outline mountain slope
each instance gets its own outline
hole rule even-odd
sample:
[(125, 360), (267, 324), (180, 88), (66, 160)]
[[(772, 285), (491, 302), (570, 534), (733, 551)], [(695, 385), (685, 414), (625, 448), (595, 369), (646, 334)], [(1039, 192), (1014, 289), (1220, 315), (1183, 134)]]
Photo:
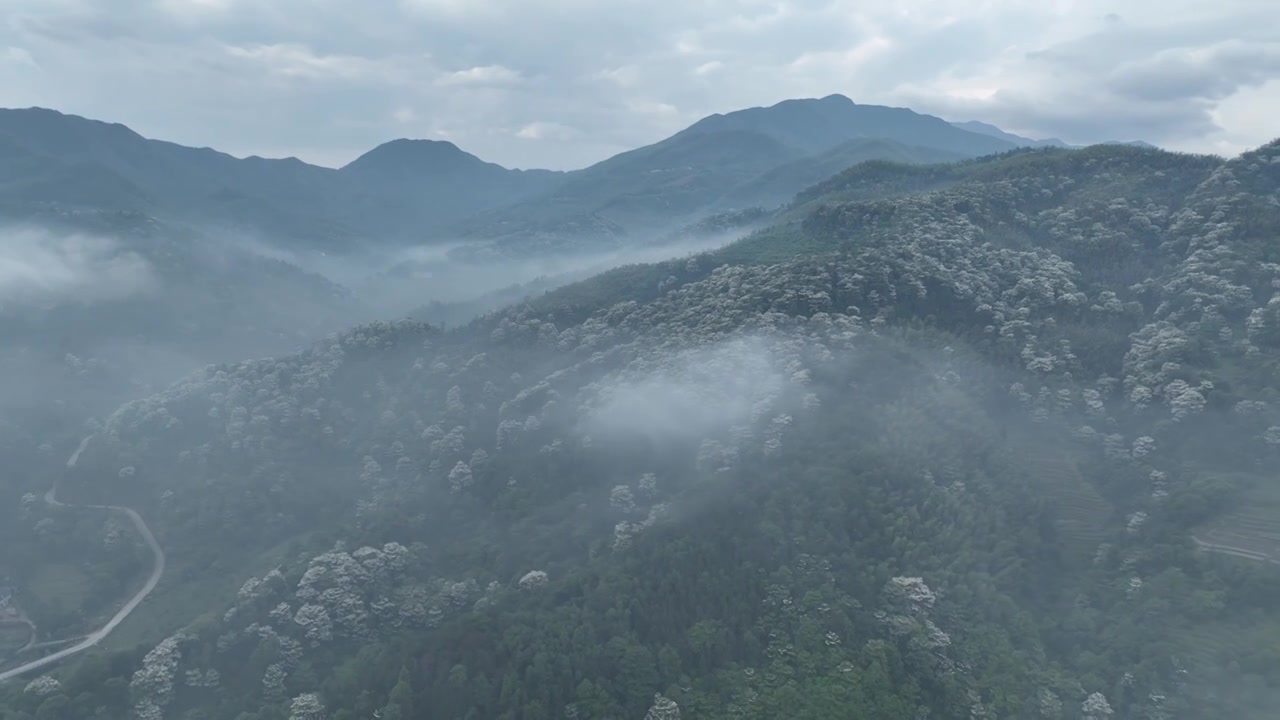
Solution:
[(380, 145), (340, 169), (339, 174), (352, 194), (349, 222), (373, 234), (421, 240), (424, 233), (445, 228), (483, 211), (508, 205), (545, 191), (559, 182), (561, 173), (543, 170), (509, 170), (497, 164), (485, 162), (448, 142), (400, 139)]
[(141, 209), (134, 207), (119, 208), (110, 192), (111, 177), (123, 178), (146, 198), (152, 210), (171, 219), (230, 225), (232, 217), (244, 216), (243, 226), (293, 239), (312, 237), (321, 243), (349, 232), (309, 213), (324, 207), (341, 193), (330, 184), (333, 171), (290, 160), (237, 159), (207, 148), (197, 149), (166, 142), (146, 139), (124, 126), (95, 121), (38, 108), (0, 111), (0, 131), (32, 153), (56, 165), (92, 167), (102, 179), (91, 186), (101, 197), (86, 190), (73, 198), (61, 198), (59, 184), (44, 184), (35, 199), (48, 203), (61, 203), (104, 210)]
[(1037, 140), (1030, 139), (1006, 132), (991, 124), (978, 121), (963, 121), (961, 122), (951, 122), (954, 126), (967, 131), (990, 136), (1008, 142), (1017, 147), (1067, 147), (1066, 143), (1056, 138)]
[[(194, 579), (214, 560), (251, 578), (195, 607), (176, 605), (177, 586), (156, 591), (167, 614), (203, 618), (179, 635), (174, 625), (134, 628), (155, 649), (66, 685), (118, 715), (134, 707), (283, 718), (301, 697), (344, 716), (654, 717), (749, 718), (1119, 716), (1268, 718), (1276, 698), (1274, 573), (1271, 568), (1197, 550), (1191, 533), (1245, 505), (1260, 485), (1230, 482), (1232, 476), (1272, 477), (1280, 423), (1275, 229), (1280, 228), (1280, 142), (1230, 161), (1121, 146), (1021, 151), (943, 166), (860, 165), (801, 195), (776, 225), (716, 252), (611, 271), (444, 332), (416, 323), (364, 325), (290, 357), (213, 367), (112, 415), (64, 486), (69, 496), (132, 502)], [(140, 681), (129, 698), (92, 689), (139, 669), (141, 678), (196, 678), (182, 687)], [(1211, 624), (1230, 644), (1196, 632)]]
[(333, 283), (288, 264), (136, 213), (60, 212), (41, 210), (11, 216), (0, 228), (0, 337), (0, 370), (8, 381), (0, 384), (0, 426), (10, 443), (0, 446), (0, 456), (12, 473), (4, 478), (0, 491), (10, 491), (47, 473), (35, 469), (51, 460), (48, 449), (76, 440), (92, 417), (103, 417), (122, 402), (151, 393), (207, 363), (290, 352), (330, 332), (367, 317), (359, 302)]
[(105, 123), (38, 108), (0, 111), (0, 153), (21, 159), (22, 166), (9, 166), (0, 177), (0, 200), (6, 204), (39, 203), (107, 210), (144, 210), (168, 220), (220, 229), (236, 229), (280, 244), (342, 249), (361, 237), (377, 239), (423, 238), (459, 219), (545, 189), (557, 177), (555, 173), (514, 171), (484, 162), (446, 142), (426, 153), (421, 141), (398, 141), (379, 147), (341, 170), (313, 166), (295, 159), (236, 158), (207, 148), (197, 149), (145, 138), (122, 125)]
[[(1082, 146), (1072, 146), (1056, 138), (1052, 138), (1041, 140), (1034, 140), (1009, 133), (991, 124), (977, 121), (951, 122), (951, 124), (959, 128), (972, 132), (986, 135), (1006, 141), (1017, 147), (1031, 147), (1035, 148), (1056, 147), (1061, 148)], [(1155, 145), (1141, 140), (1125, 141), (1113, 141), (1104, 141), (1097, 144), (1111, 144), (1128, 145), (1148, 149), (1158, 149)]]
[(857, 104), (845, 96), (836, 94), (819, 99), (787, 100), (766, 108), (753, 108), (706, 117), (675, 136), (723, 132), (729, 130), (746, 130), (763, 133), (785, 144), (808, 153), (822, 152), (855, 138), (880, 138), (914, 146), (926, 147), (971, 156), (1002, 152), (1013, 148), (1014, 144), (987, 135), (967, 131), (936, 117), (917, 113), (910, 109)]
[(717, 206), (726, 208), (773, 207), (791, 200), (799, 188), (807, 188), (846, 169), (871, 160), (878, 160), (900, 164), (931, 164), (946, 163), (966, 159), (967, 155), (930, 148), (905, 145), (884, 139), (854, 139), (824, 152), (774, 167), (757, 177), (730, 190), (716, 202)]
[(532, 223), (574, 215), (593, 215), (624, 226), (652, 226), (662, 219), (685, 218), (705, 208), (725, 190), (797, 157), (797, 150), (765, 134), (749, 131), (729, 131), (695, 135), (675, 136), (656, 144), (623, 153), (571, 175), (550, 195), (538, 198), (502, 213), (496, 224), (488, 226), (495, 233), (504, 231), (503, 224)]
[(468, 235), (496, 240), (509, 246), (545, 248), (547, 236), (557, 235), (572, 243), (619, 242), (624, 234), (669, 230), (704, 214), (758, 200), (775, 204), (840, 168), (839, 162), (856, 163), (870, 158), (922, 162), (950, 160), (1009, 150), (1013, 143), (957, 128), (938, 118), (899, 108), (855, 104), (840, 94), (819, 99), (788, 100), (766, 108), (753, 108), (705, 118), (659, 143), (631, 150), (571, 174), (552, 192), (499, 213), (495, 219), (472, 225)]

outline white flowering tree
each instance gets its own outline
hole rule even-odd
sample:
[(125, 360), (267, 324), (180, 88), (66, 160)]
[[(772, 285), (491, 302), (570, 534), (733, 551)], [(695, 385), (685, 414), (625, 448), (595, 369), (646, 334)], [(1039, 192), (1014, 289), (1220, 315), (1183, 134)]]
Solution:
[(1082, 704), (1081, 709), (1081, 714), (1082, 720), (1107, 720), (1115, 713), (1104, 695), (1099, 692), (1094, 692), (1089, 695)]
[(292, 699), (290, 706), (290, 713), (289, 720), (325, 720), (327, 716), (325, 707), (319, 695), (312, 693), (304, 693)]
[(680, 720), (681, 716), (680, 710), (678, 704), (673, 700), (660, 693), (655, 693), (652, 705), (645, 716), (645, 720)]
[(130, 683), (130, 691), (134, 701), (134, 713), (138, 720), (162, 720), (163, 710), (172, 700), (174, 692), (174, 682), (181, 659), (180, 643), (184, 638), (180, 635), (174, 635), (162, 641), (144, 656), (141, 667), (135, 672)]
[(545, 587), (548, 583), (548, 576), (545, 571), (537, 570), (533, 570), (522, 576), (518, 582), (518, 585), (521, 590), (533, 590)]
[(38, 697), (44, 697), (55, 694), (61, 690), (61, 683), (50, 675), (44, 675), (34, 679), (27, 684), (23, 690), (24, 694), (29, 694)]

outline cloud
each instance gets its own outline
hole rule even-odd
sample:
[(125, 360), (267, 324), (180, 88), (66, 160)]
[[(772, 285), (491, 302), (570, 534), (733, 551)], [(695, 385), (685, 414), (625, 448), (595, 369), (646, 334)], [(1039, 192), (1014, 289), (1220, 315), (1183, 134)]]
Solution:
[(701, 76), (707, 75), (716, 72), (724, 67), (724, 62), (714, 60), (701, 64), (694, 69), (694, 74)]
[(34, 68), (38, 66), (31, 54), (23, 48), (10, 46), (4, 49), (3, 55), (0, 56), (5, 62)]
[(6, 229), (0, 239), (0, 305), (9, 304), (48, 306), (69, 303), (86, 303), (119, 299), (146, 292), (154, 287), (155, 281), (150, 264), (136, 253), (122, 250), (110, 239), (83, 235), (58, 235), (35, 229)]
[(158, 0), (157, 5), (160, 10), (181, 21), (199, 22), (208, 20), (210, 16), (227, 12), (236, 4), (235, 0)]
[(1280, 43), (1251, 43), (1233, 40), (1204, 48), (1176, 48), (1163, 51), (1151, 57), (1128, 63), (1117, 68), (1107, 79), (1108, 88), (1116, 94), (1151, 102), (1174, 101), (1190, 99), (1221, 100), (1235, 94), (1241, 88), (1258, 86), (1266, 81), (1280, 76)]
[(696, 440), (753, 421), (758, 410), (777, 398), (786, 388), (784, 377), (766, 343), (756, 337), (737, 338), (699, 349), (641, 359), (617, 377), (608, 379), (588, 391), (588, 407), (583, 426), (584, 431), (603, 438), (631, 438), (640, 436), (655, 440)]
[(297, 44), (274, 44), (249, 47), (228, 46), (224, 49), (230, 57), (260, 66), (269, 73), (290, 78), (317, 80), (335, 79), (344, 80), (363, 80), (377, 77), (384, 82), (388, 79), (385, 74), (387, 64), (357, 56), (345, 55), (321, 55), (315, 53), (305, 46)]
[(542, 140), (552, 138), (566, 140), (579, 135), (576, 130), (567, 126), (550, 122), (534, 122), (524, 126), (517, 131), (517, 137), (528, 140)]
[(452, 85), (456, 86), (463, 85), (472, 86), (495, 85), (505, 85), (517, 83), (522, 79), (519, 72), (500, 65), (488, 65), (474, 67), (464, 70), (450, 73), (441, 78), (440, 83), (447, 86)]
[[(978, 117), (1014, 131), (1035, 136), (1056, 136), (1074, 142), (1140, 138), (1180, 150), (1235, 152), (1270, 140), (1268, 133), (1246, 130), (1247, 143), (1223, 143), (1224, 138), (1242, 138), (1237, 118), (1215, 112), (1221, 104), (1259, 87), (1278, 74), (1280, 30), (1260, 17), (1257, 4), (1224, 0), (1206, 17), (1192, 3), (1174, 2), (1159, 13), (1134, 21), (1114, 15), (1104, 16), (1095, 26), (1035, 47), (1011, 47), (1001, 57), (960, 71), (948, 70), (932, 82), (903, 84), (896, 93), (902, 102), (958, 119)], [(1255, 113), (1266, 114), (1276, 107), (1275, 98), (1253, 97), (1250, 102)]]
[[(1080, 142), (1139, 137), (1184, 150), (1265, 143), (1272, 133), (1249, 118), (1274, 117), (1277, 99), (1270, 86), (1280, 32), (1268, 3), (1253, 0), (1133, 0), (1120, 11), (1108, 0), (1032, 3), (1019, 0), (903, 0), (889, 4), (853, 0), (611, 0), (547, 0), (538, 4), (515, 0), (278, 0), (268, 3), (239, 0), (6, 0), (7, 22), (0, 27), (0, 50), (0, 106), (42, 105), (127, 124), (146, 135), (245, 154), (300, 157), (338, 164), (412, 129), (449, 128), (452, 141), (482, 157), (514, 166), (581, 167), (620, 150), (656, 141), (706, 114), (840, 92), (859, 102), (905, 105), (953, 119), (984, 119), (1016, 132)], [(575, 128), (573, 134), (519, 131), (539, 124)]]
[(865, 64), (868, 60), (892, 47), (893, 43), (888, 37), (875, 36), (851, 48), (836, 51), (808, 52), (801, 55), (788, 65), (789, 69), (796, 72), (807, 72), (817, 68), (842, 72), (852, 72)]

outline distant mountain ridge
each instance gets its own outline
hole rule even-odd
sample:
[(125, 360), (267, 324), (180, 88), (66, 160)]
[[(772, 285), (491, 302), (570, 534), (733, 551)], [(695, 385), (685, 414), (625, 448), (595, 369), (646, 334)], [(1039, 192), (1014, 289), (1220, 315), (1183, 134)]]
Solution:
[(469, 238), (531, 253), (558, 243), (619, 243), (631, 234), (670, 230), (707, 214), (750, 204), (776, 207), (801, 190), (857, 162), (873, 159), (912, 163), (948, 162), (1030, 146), (1061, 145), (1061, 141), (1025, 139), (981, 122), (954, 123), (903, 108), (859, 104), (840, 94), (816, 99), (799, 99), (709, 116), (663, 140), (574, 171), (514, 170), (479, 158), (446, 141), (399, 139), (379, 145), (339, 169), (314, 166), (297, 159), (237, 158), (210, 148), (194, 148), (144, 137), (125, 126), (38, 108), (0, 111), (0, 209), (39, 206), (143, 212), (164, 220), (211, 230), (238, 232), (291, 249), (341, 251), (377, 244), (404, 245)]
[(991, 124), (978, 121), (951, 122), (953, 126), (972, 132), (1000, 139), (1018, 146), (1033, 147), (1068, 147), (1067, 143), (1057, 138), (1052, 138), (1036, 140), (1009, 133)]
[(778, 206), (801, 190), (851, 164), (870, 159), (886, 159), (904, 162), (945, 162), (1014, 150), (1018, 144), (953, 126), (942, 119), (901, 108), (857, 104), (840, 94), (817, 99), (786, 100), (774, 105), (712, 115), (657, 143), (628, 151), (567, 175), (551, 192), (512, 207), (467, 229), (468, 236), (497, 240), (513, 246), (545, 245), (548, 225), (562, 235), (568, 222), (593, 234), (614, 226), (630, 232), (662, 232), (704, 213), (742, 207), (744, 203)]
[[(1080, 148), (1086, 146), (1069, 144), (1057, 138), (1052, 138), (1037, 140), (1024, 137), (1009, 133), (991, 124), (978, 121), (959, 121), (950, 123), (955, 127), (1001, 139), (1020, 147), (1028, 147), (1039, 148), (1043, 147)], [(1156, 145), (1140, 140), (1121, 141), (1109, 140), (1095, 144), (1110, 145), (1126, 145), (1148, 149), (1160, 149)]]
[[(293, 243), (304, 242), (322, 247), (340, 247), (370, 233), (393, 237), (410, 232), (429, 232), (491, 206), (515, 201), (541, 189), (559, 175), (552, 171), (512, 171), (483, 161), (447, 142), (398, 140), (379, 146), (342, 169), (321, 168), (294, 158), (268, 159), (255, 156), (241, 159), (207, 148), (194, 148), (145, 138), (126, 127), (39, 108), (0, 111), (0, 158), (7, 161), (0, 173), (0, 204), (41, 203), (98, 209), (144, 211), (167, 219), (254, 232)], [(382, 222), (387, 212), (397, 212), (396, 222)], [(485, 193), (473, 192), (483, 182)]]
[(880, 138), (906, 144), (932, 148), (974, 156), (1001, 152), (1017, 147), (1014, 143), (956, 127), (942, 119), (903, 108), (858, 104), (843, 95), (833, 94), (820, 99), (786, 100), (769, 107), (750, 108), (722, 115), (710, 115), (676, 136), (719, 131), (732, 128), (749, 129), (763, 133), (810, 154), (825, 151), (855, 138)]

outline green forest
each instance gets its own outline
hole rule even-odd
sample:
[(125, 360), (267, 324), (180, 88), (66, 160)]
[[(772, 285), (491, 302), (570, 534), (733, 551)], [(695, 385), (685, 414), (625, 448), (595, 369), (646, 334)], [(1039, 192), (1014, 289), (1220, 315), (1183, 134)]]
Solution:
[[(0, 518), (7, 564), (22, 568), (24, 543), (47, 542), (70, 569), (104, 613), (148, 573), (147, 549), (121, 516), (36, 502), (52, 481), (64, 502), (135, 507), (163, 545), (168, 565), (145, 610), (86, 656), (0, 686), (2, 720), (711, 720), (748, 719), (1056, 720), (1270, 718), (1280, 704), (1280, 140), (1230, 160), (1121, 145), (1020, 150), (939, 165), (862, 162), (807, 189), (776, 211), (750, 211), (734, 222), (761, 226), (721, 249), (617, 268), (447, 326), (415, 319), (365, 324), (271, 359), (215, 363), (92, 424), (78, 463), (48, 449), (29, 461), (28, 499)], [(37, 625), (85, 634), (95, 617), (43, 606)]]

